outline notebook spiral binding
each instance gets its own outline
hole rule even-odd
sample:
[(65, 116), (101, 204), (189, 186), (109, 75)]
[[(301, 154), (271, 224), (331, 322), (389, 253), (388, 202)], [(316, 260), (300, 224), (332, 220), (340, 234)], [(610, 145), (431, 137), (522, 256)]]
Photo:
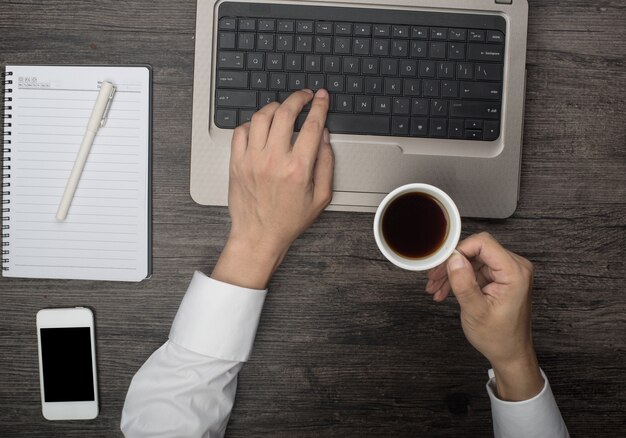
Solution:
[(10, 252), (8, 239), (10, 236), (9, 226), (10, 216), (10, 172), (11, 168), (10, 164), (11, 158), (11, 131), (12, 107), (11, 103), (13, 98), (9, 95), (13, 92), (11, 86), (13, 83), (12, 77), (13, 72), (2, 72), (0, 75), (0, 82), (4, 88), (2, 117), (3, 133), (1, 145), (2, 145), (2, 192), (1, 214), (2, 232), (1, 236), (2, 244), (1, 257), (2, 267), (2, 271), (8, 271), (9, 269), (7, 265), (9, 261), (8, 257)]

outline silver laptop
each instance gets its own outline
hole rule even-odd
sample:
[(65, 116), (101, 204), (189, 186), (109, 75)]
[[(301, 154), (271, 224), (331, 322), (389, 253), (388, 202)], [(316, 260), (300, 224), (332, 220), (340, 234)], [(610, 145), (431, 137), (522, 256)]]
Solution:
[(328, 210), (373, 212), (385, 195), (396, 187), (411, 182), (431, 183), (450, 194), (464, 217), (504, 218), (514, 213), (518, 201), (525, 90), (525, 65), (528, 10), (527, 0), (383, 0), (268, 1), (198, 0), (197, 9), (190, 192), (195, 202), (205, 205), (227, 205), (228, 165), (233, 128), (246, 121), (267, 102), (284, 100), (292, 91), (302, 88), (328, 88), (332, 98), (328, 121), (336, 162), (333, 200)]

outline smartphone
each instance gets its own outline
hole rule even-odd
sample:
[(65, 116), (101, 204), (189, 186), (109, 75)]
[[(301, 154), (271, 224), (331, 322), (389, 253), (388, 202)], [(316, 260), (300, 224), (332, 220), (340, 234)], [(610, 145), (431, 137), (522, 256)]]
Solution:
[(38, 341), (40, 382), (43, 417), (49, 420), (65, 420), (94, 419), (98, 414), (99, 409), (98, 402), (94, 325), (94, 318), (91, 310), (83, 307), (69, 308), (43, 309), (38, 312), (36, 318)]

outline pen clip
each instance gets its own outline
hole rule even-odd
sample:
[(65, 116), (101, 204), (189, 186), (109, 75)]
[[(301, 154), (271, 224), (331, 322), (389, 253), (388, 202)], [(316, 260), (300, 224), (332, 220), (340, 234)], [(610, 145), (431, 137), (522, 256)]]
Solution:
[(114, 95), (116, 92), (117, 87), (113, 86), (111, 90), (110, 94), (107, 99), (107, 103), (104, 111), (103, 114), (102, 120), (100, 122), (100, 127), (104, 127), (106, 123), (108, 114)]

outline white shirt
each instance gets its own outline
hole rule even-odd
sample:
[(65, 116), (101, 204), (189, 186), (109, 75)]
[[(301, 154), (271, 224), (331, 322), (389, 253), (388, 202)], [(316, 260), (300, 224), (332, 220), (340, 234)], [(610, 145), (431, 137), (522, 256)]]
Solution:
[[(212, 438), (224, 435), (235, 398), (238, 372), (250, 355), (267, 290), (252, 290), (220, 282), (196, 271), (171, 328), (168, 341), (152, 354), (133, 378), (127, 395), (122, 414), (121, 428), (126, 438), (145, 437), (195, 437)], [(541, 371), (545, 381), (544, 389), (532, 399), (520, 402), (500, 401), (495, 394), (495, 381), (492, 374), (486, 388), (491, 400), (494, 434), (498, 438), (531, 438), (536, 437), (565, 438), (569, 435), (553, 396), (547, 379)]]

